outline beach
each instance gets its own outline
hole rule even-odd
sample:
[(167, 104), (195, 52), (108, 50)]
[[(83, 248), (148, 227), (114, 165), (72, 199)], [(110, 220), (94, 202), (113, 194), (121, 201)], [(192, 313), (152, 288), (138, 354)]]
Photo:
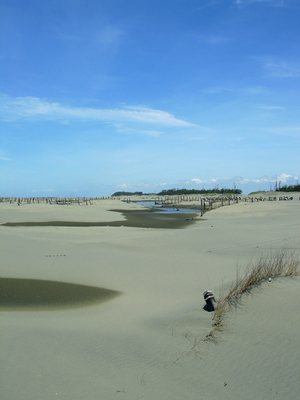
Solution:
[[(204, 213), (194, 213), (172, 216), (149, 213), (145, 207), (117, 200), (95, 200), (92, 205), (76, 205), (0, 203), (1, 269), (2, 285), (9, 288), (8, 293), (16, 292), (2, 301), (0, 306), (1, 316), (1, 400), (96, 399), (218, 399), (300, 399), (300, 312), (300, 276), (274, 279), (265, 282), (243, 297), (239, 306), (226, 315), (227, 331), (217, 333), (216, 342), (204, 340), (212, 328), (212, 313), (204, 311), (203, 291), (210, 290), (218, 297), (222, 291), (226, 291), (234, 280), (238, 269), (243, 274), (251, 261), (284, 248), (300, 249), (300, 195), (294, 193), (292, 201), (271, 201), (239, 202)], [(34, 297), (24, 296), (30, 290)], [(43, 299), (46, 290), (49, 296)]]

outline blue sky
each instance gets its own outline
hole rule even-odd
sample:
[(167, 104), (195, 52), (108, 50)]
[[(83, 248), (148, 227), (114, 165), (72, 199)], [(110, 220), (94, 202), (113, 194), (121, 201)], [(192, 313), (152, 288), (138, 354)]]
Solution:
[(0, 77), (0, 151), (1, 181), (0, 196), (107, 196), (118, 190), (156, 192), (170, 188), (188, 188), (239, 187), (245, 194), (257, 190), (269, 190), (277, 179), (283, 184), (295, 184), (300, 176), (300, 0), (25, 0), (0, 0), (1, 50)]

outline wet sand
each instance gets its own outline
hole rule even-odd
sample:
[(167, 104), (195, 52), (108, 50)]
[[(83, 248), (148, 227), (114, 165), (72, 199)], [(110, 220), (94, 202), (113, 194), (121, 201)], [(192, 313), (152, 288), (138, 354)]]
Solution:
[[(299, 376), (300, 278), (275, 279), (265, 283), (243, 299), (241, 306), (227, 316), (228, 332), (219, 335), (217, 344), (202, 341), (212, 326), (212, 314), (204, 311), (203, 291), (212, 290), (218, 298), (221, 289), (226, 290), (235, 277), (237, 264), (243, 272), (250, 260), (284, 247), (300, 249), (300, 201), (278, 202), (240, 203), (206, 213), (202, 218), (178, 214), (170, 219), (146, 219), (149, 213), (135, 205), (103, 200), (92, 206), (23, 205), (0, 204), (1, 222), (15, 224), (32, 223), (24, 226), (0, 226), (2, 294), (0, 331), (1, 337), (1, 399), (119, 399), (195, 399), (208, 397), (218, 399), (296, 399), (300, 391)], [(62, 225), (48, 225), (49, 221), (68, 222)], [(96, 222), (104, 225), (92, 226)]]
[(121, 210), (110, 210), (110, 212), (115, 212), (124, 217), (125, 219), (117, 221), (108, 221), (104, 222), (100, 221), (95, 222), (91, 221), (36, 221), (8, 222), (3, 224), (3, 226), (12, 227), (35, 227), (39, 226), (70, 227), (123, 227), (121, 226), (129, 227), (146, 228), (169, 229), (178, 229), (186, 227), (196, 222), (199, 218), (199, 213), (192, 212), (190, 213), (183, 213), (165, 214), (158, 211), (150, 210)]

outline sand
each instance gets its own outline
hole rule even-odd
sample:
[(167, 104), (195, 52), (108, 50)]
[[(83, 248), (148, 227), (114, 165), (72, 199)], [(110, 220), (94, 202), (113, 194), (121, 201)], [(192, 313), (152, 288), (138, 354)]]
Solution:
[[(10, 284), (11, 298), (7, 297), (0, 304), (1, 359), (0, 400), (97, 399), (240, 399), (300, 399), (300, 312), (300, 277), (275, 279), (265, 283), (243, 298), (241, 305), (226, 316), (227, 332), (218, 334), (217, 343), (204, 342), (204, 338), (212, 327), (212, 314), (203, 310), (204, 302), (202, 292), (212, 290), (216, 296), (235, 279), (237, 264), (243, 272), (250, 260), (285, 247), (300, 249), (300, 202), (296, 194), (293, 201), (240, 203), (213, 210), (200, 217), (196, 214), (167, 220), (142, 223), (140, 206), (115, 200), (97, 200), (92, 206), (35, 204), (21, 205), (0, 203), (1, 223), (40, 223), (21, 226), (0, 226), (1, 244), (1, 275), (3, 288)], [(63, 221), (69, 223), (50, 225), (49, 221)], [(101, 226), (87, 226), (97, 221)], [(74, 300), (74, 291), (81, 294)], [(19, 303), (15, 300), (19, 289)], [(24, 297), (29, 290), (33, 295)]]

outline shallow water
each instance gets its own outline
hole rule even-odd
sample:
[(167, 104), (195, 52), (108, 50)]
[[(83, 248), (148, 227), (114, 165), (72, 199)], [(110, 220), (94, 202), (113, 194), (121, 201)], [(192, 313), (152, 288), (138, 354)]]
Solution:
[(160, 204), (157, 204), (153, 201), (140, 201), (136, 202), (133, 202), (136, 204), (153, 209), (157, 212), (162, 213), (173, 213), (200, 213), (200, 210), (185, 208), (180, 208), (172, 206), (168, 207), (164, 205)]

